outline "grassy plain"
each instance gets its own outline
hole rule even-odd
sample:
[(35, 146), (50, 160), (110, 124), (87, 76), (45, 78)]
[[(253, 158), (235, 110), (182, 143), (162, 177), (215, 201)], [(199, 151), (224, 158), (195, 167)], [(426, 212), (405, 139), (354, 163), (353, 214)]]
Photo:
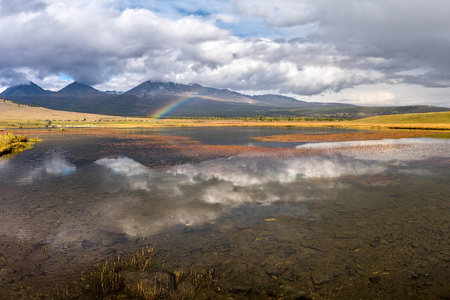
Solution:
[(52, 110), (39, 107), (32, 107), (3, 100), (0, 100), (0, 130), (23, 128), (43, 128), (47, 127), (58, 128), (90, 127), (101, 128), (134, 128), (145, 127), (149, 128), (164, 127), (215, 127), (234, 126), (238, 127), (251, 126), (296, 127), (337, 127), (361, 129), (408, 129), (431, 130), (450, 130), (450, 112), (443, 112), (390, 115), (373, 117), (351, 121), (296, 121), (265, 119), (261, 120), (209, 119), (165, 119), (124, 117), (83, 113), (60, 111)]

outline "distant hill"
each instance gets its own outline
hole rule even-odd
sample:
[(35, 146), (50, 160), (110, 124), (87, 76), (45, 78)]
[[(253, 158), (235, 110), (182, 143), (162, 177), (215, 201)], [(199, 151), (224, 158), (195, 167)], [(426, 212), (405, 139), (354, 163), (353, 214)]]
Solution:
[(46, 95), (54, 93), (51, 91), (45, 90), (40, 87), (34, 83), (30, 81), (28, 84), (22, 84), (14, 86), (12, 86), (8, 88), (0, 94), (2, 96), (20, 96), (39, 95)]
[(325, 103), (301, 101), (295, 98), (272, 94), (252, 96), (225, 89), (220, 89), (193, 84), (188, 85), (169, 82), (162, 82), (146, 81), (124, 93), (114, 92), (103, 92), (83, 83), (74, 82), (57, 92), (46, 91), (33, 83), (8, 88), (0, 94), (1, 98), (11, 100), (19, 103), (33, 105), (58, 110), (111, 115), (132, 116), (143, 116), (202, 117), (248, 117), (261, 115), (268, 116), (334, 117), (347, 118), (359, 118), (385, 114), (445, 111), (450, 109), (426, 106), (393, 107), (379, 108), (366, 108), (352, 105), (337, 103)]
[(90, 121), (94, 120), (112, 118), (111, 116), (101, 115), (95, 114), (81, 113), (62, 111), (52, 110), (40, 107), (33, 107), (25, 105), (21, 105), (5, 100), (0, 99), (0, 120), (5, 121), (15, 121), (19, 120), (23, 121), (25, 120), (29, 121), (46, 120), (83, 120)]

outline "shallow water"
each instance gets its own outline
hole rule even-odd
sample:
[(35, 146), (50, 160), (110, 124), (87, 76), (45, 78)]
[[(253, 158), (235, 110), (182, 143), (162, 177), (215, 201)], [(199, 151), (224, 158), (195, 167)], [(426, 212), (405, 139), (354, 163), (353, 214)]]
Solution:
[(167, 268), (203, 267), (216, 269), (220, 291), (211, 297), (264, 298), (272, 296), (290, 299), (302, 296), (308, 298), (437, 298), (450, 296), (449, 242), (450, 238), (450, 213), (449, 206), (450, 144), (449, 140), (419, 139), (386, 140), (377, 142), (304, 144), (286, 143), (256, 143), (250, 137), (294, 133), (320, 134), (344, 131), (332, 129), (207, 128), (203, 129), (126, 130), (101, 133), (39, 134), (44, 140), (33, 149), (0, 162), (0, 272), (2, 289), (30, 286), (50, 296), (55, 286), (42, 287), (42, 282), (50, 280), (62, 284), (90, 265), (149, 244), (164, 256), (169, 252)]

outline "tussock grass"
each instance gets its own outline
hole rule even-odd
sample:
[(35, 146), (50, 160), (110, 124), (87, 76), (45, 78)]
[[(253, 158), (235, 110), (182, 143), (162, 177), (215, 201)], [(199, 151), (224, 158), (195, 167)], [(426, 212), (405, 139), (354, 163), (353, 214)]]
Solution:
[[(67, 287), (62, 290), (57, 287), (56, 293), (57, 299), (78, 299), (81, 297), (92, 299), (162, 299), (193, 299), (199, 290), (212, 287), (214, 270), (200, 270), (190, 269), (189, 271), (179, 270), (169, 272), (164, 269), (169, 255), (169, 251), (164, 261), (155, 259), (154, 249), (147, 246), (144, 249), (136, 251), (124, 256), (119, 255), (116, 259), (105, 261), (99, 265), (88, 275), (82, 275), (81, 282), (82, 286)], [(159, 271), (168, 274), (174, 279), (173, 286), (170, 288), (167, 283), (163, 284), (156, 278), (150, 281), (144, 277), (141, 281), (140, 274), (147, 272), (157, 272)], [(176, 285), (188, 285), (188, 289), (176, 289)]]
[(7, 133), (0, 136), (0, 156), (8, 154), (17, 153), (23, 151), (23, 150), (32, 148), (36, 142), (40, 140), (36, 139), (29, 139), (25, 136), (18, 136), (11, 133)]

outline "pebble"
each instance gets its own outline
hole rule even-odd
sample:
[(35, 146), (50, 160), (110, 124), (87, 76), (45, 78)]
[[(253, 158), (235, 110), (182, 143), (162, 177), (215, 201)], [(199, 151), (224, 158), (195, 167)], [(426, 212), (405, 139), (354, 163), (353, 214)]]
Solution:
[(252, 290), (252, 287), (248, 287), (243, 285), (237, 285), (230, 288), (229, 287), (228, 291), (233, 294), (236, 294), (244, 296), (248, 295)]
[(138, 284), (142, 286), (144, 291), (157, 298), (170, 296), (169, 295), (177, 289), (175, 275), (171, 273), (166, 271), (159, 270), (157, 271), (147, 271), (125, 272), (120, 273), (125, 278), (125, 283), (130, 290), (138, 292)]
[(276, 254), (281, 258), (286, 258), (292, 255), (297, 253), (297, 250), (290, 246), (285, 246), (277, 249)]
[(248, 242), (252, 242), (256, 239), (256, 235), (254, 233), (250, 233), (246, 235), (246, 241)]
[(310, 274), (312, 280), (315, 285), (321, 285), (325, 283), (327, 283), (333, 280), (334, 278), (339, 276), (340, 274), (340, 272), (336, 270), (330, 269), (329, 270), (323, 271), (314, 271)]

